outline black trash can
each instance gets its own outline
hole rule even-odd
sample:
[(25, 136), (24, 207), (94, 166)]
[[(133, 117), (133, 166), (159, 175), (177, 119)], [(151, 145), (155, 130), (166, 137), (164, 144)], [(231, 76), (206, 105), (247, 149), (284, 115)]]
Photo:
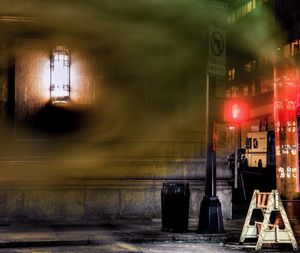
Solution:
[(189, 205), (189, 200), (190, 196), (189, 185), (188, 183), (184, 183), (164, 182), (161, 192), (161, 199), (162, 221), (162, 231), (171, 232), (186, 232), (188, 229)]

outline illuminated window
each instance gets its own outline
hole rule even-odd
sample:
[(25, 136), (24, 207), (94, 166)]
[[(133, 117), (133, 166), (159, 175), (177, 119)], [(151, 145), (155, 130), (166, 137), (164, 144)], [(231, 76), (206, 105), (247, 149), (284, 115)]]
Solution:
[(236, 19), (236, 17), (235, 13), (232, 13), (231, 18), (231, 22), (234, 23)]
[(231, 97), (238, 97), (239, 93), (239, 87), (231, 87)]
[(252, 67), (251, 63), (248, 63), (244, 65), (244, 68), (245, 72), (251, 72), (252, 71)]
[(51, 58), (51, 66), (50, 93), (50, 98), (53, 103), (67, 103), (70, 99), (70, 56), (67, 48), (63, 46), (58, 46), (52, 51)]
[(249, 1), (246, 5), (246, 12), (248, 13), (252, 11), (253, 6), (252, 5), (252, 1)]
[(243, 90), (244, 92), (244, 96), (248, 96), (249, 94), (249, 90), (248, 86), (245, 86)]
[(256, 61), (254, 60), (252, 61), (251, 61), (244, 65), (244, 68), (245, 72), (252, 72), (254, 70), (256, 63)]
[(270, 65), (270, 64), (268, 56), (261, 56), (259, 60), (259, 63), (260, 67), (264, 67)]
[[(244, 16), (249, 13), (254, 9), (256, 8), (256, 0), (251, 0), (239, 6), (233, 10), (233, 12), (229, 15), (228, 20), (229, 23), (233, 23), (238, 19)], [(261, 1), (263, 0), (259, 0)]]
[(284, 44), (284, 57), (287, 58), (290, 56), (290, 44), (286, 44), (285, 46)]
[(228, 81), (236, 80), (235, 79), (235, 68), (232, 68), (228, 70)]
[(229, 88), (226, 92), (226, 97), (230, 98), (237, 97), (238, 95), (239, 88), (237, 87), (232, 86), (232, 87)]
[(295, 40), (295, 41), (291, 43), (291, 56), (293, 56), (299, 54), (299, 40)]
[(261, 86), (260, 84), (261, 92), (261, 93), (265, 93), (273, 90), (273, 80), (269, 79), (265, 79), (267, 80), (261, 80)]
[(242, 17), (242, 7), (241, 6), (237, 8), (236, 13), (236, 19), (238, 19)]
[(230, 98), (231, 96), (231, 90), (227, 90), (226, 93), (226, 98)]
[(254, 96), (255, 96), (256, 92), (255, 82), (253, 82), (251, 88), (251, 95)]
[(245, 3), (241, 8), (241, 16), (245, 16), (247, 13), (247, 6)]
[(296, 40), (292, 42), (285, 45), (284, 46), (284, 57), (287, 58), (291, 56), (294, 56), (300, 53), (300, 40)]

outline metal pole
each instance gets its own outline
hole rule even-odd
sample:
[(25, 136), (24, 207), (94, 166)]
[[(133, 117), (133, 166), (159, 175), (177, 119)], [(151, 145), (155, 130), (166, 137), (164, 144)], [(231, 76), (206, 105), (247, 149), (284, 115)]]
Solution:
[(237, 189), (238, 187), (238, 145), (239, 147), (238, 142), (239, 142), (238, 133), (238, 125), (236, 122), (235, 127), (235, 149), (234, 166), (234, 189)]
[(207, 73), (206, 86), (206, 130), (207, 152), (206, 180), (205, 189), (205, 195), (201, 203), (199, 221), (198, 232), (213, 233), (219, 233), (224, 231), (222, 213), (221, 204), (216, 194), (216, 153), (213, 148), (213, 111), (209, 109), (213, 106), (214, 91), (215, 79), (210, 84), (210, 77)]
[(206, 178), (205, 195), (208, 196), (215, 196), (216, 194), (216, 180), (215, 176), (216, 174), (215, 172), (216, 168), (215, 155), (213, 149), (213, 128), (212, 113), (210, 110), (212, 101), (211, 95), (212, 91), (210, 86), (210, 77), (207, 73), (206, 86), (206, 133), (207, 153), (206, 174)]

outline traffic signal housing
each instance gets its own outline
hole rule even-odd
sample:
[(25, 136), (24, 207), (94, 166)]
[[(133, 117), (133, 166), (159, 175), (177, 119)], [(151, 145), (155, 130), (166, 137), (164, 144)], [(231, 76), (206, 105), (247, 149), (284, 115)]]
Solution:
[(229, 99), (225, 101), (225, 122), (232, 123), (240, 123), (249, 120), (250, 111), (249, 108), (249, 104), (246, 102), (241, 100), (233, 99)]

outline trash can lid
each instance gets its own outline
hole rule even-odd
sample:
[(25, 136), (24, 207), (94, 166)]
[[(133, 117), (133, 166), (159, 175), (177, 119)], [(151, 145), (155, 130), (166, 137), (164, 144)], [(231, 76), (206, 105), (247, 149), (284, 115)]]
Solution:
[(163, 182), (163, 186), (172, 187), (177, 187), (181, 186), (185, 187), (189, 187), (189, 183), (180, 182), (176, 182), (168, 181), (167, 182)]

